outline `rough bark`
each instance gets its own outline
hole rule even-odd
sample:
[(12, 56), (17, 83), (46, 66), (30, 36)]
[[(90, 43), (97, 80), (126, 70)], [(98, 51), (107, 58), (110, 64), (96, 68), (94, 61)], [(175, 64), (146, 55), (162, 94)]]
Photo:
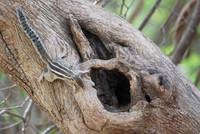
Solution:
[[(49, 0), (29, 0), (24, 1), (20, 0), (1, 0), (0, 5), (0, 68), (7, 76), (25, 90), (30, 96), (43, 110), (47, 112), (56, 125), (66, 134), (120, 134), (124, 133), (129, 134), (137, 133), (188, 134), (196, 134), (200, 133), (200, 94), (198, 90), (175, 66), (160, 50), (154, 43), (124, 20), (101, 8), (82, 0), (60, 0), (56, 2)], [(25, 34), (18, 21), (16, 11), (16, 7), (21, 7), (24, 11), (31, 26), (39, 35), (52, 59), (61, 57), (66, 61), (65, 65), (70, 68), (90, 71), (82, 76), (85, 87), (81, 89), (76, 83), (69, 81), (66, 82), (59, 80), (52, 82), (45, 81), (38, 83), (37, 79), (44, 69), (46, 65), (44, 64), (35, 50), (31, 41)], [(87, 46), (93, 49), (81, 48), (80, 42), (76, 40), (70, 27), (69, 17), (71, 13), (78, 21), (85, 36), (89, 43)], [(85, 51), (93, 55), (83, 57)]]

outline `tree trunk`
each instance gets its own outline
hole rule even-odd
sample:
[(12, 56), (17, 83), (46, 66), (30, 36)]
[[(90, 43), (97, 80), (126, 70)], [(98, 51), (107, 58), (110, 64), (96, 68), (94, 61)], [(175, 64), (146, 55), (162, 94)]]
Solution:
[[(160, 50), (154, 43), (124, 20), (107, 11), (84, 0), (60, 0), (56, 2), (48, 0), (1, 0), (0, 5), (0, 68), (8, 77), (25, 90), (32, 99), (36, 103), (47, 113), (63, 133), (68, 134), (147, 134), (151, 133), (174, 134), (200, 134), (200, 94), (198, 90), (176, 67)], [(21, 8), (24, 12), (27, 19), (30, 25), (39, 36), (52, 60), (62, 58), (66, 67), (72, 70), (87, 72), (80, 75), (85, 87), (81, 87), (72, 79), (67, 79), (66, 81), (58, 80), (51, 82), (44, 80), (39, 83), (37, 79), (46, 67), (39, 55), (34, 48), (33, 44), (20, 25), (17, 15), (16, 8)]]

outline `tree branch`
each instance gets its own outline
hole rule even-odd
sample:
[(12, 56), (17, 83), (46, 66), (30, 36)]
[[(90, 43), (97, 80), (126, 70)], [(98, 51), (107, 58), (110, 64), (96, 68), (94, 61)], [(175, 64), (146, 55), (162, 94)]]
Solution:
[(141, 31), (147, 23), (150, 18), (153, 14), (156, 9), (159, 5), (161, 1), (162, 0), (157, 0), (150, 11), (149, 12), (145, 18), (142, 23), (139, 27), (138, 29)]
[(200, 67), (199, 65), (196, 77), (194, 84), (197, 86), (200, 80)]

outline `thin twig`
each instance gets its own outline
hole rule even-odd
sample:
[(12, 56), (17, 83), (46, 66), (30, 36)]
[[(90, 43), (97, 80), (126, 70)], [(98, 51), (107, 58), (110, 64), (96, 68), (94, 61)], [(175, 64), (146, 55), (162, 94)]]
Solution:
[(159, 5), (161, 1), (162, 0), (157, 0), (150, 11), (145, 18), (141, 25), (139, 26), (139, 30), (142, 30), (147, 23), (150, 18), (156, 9)]
[(9, 129), (18, 125), (23, 122), (21, 121), (23, 120), (21, 120), (17, 122), (7, 126), (0, 128), (0, 131), (4, 130)]
[(199, 65), (198, 70), (194, 84), (196, 85), (194, 86), (197, 86), (200, 80), (200, 67)]
[(9, 89), (16, 87), (16, 84), (14, 84), (12, 85), (4, 88), (0, 88), (0, 92), (1, 91)]
[(29, 102), (24, 112), (23, 116), (25, 120), (25, 121), (22, 125), (22, 132), (24, 132), (26, 127), (27, 127), (27, 125), (30, 120), (31, 110), (33, 105), (33, 101), (30, 99), (29, 98)]
[(123, 16), (124, 16), (125, 19), (129, 10), (133, 4), (135, 0), (131, 0), (130, 4), (126, 7), (126, 11)]
[(20, 104), (19, 105), (10, 107), (0, 108), (0, 110), (9, 110), (18, 108), (22, 108), (26, 103), (29, 99), (29, 96), (27, 96), (24, 101)]
[(46, 134), (55, 129), (57, 129), (56, 125), (54, 124), (50, 126), (44, 130), (41, 134)]
[(169, 35), (166, 35), (166, 32), (167, 34), (172, 24), (174, 24), (173, 21), (177, 18), (178, 14), (181, 10), (184, 4), (184, 1), (182, 0), (178, 0), (170, 13), (170, 14), (164, 24), (162, 25), (160, 29), (162, 38), (159, 44), (159, 46), (163, 46), (161, 45), (165, 44), (166, 40), (167, 37), (165, 37)]
[(196, 33), (196, 30), (200, 20), (200, 1), (198, 1), (196, 5), (193, 13), (192, 16), (191, 20), (188, 25), (181, 39), (177, 45), (177, 46), (173, 53), (171, 57), (173, 63), (176, 65), (182, 60), (184, 54), (187, 49), (191, 44), (191, 42)]
[(173, 38), (174, 50), (176, 49), (177, 45), (179, 42), (184, 32), (184, 31), (188, 24), (191, 14), (192, 14), (191, 11), (193, 11), (195, 4), (196, 6), (197, 0), (191, 0), (187, 2), (181, 10), (181, 12), (180, 12), (178, 17), (175, 23), (175, 25), (173, 34)]
[[(11, 95), (10, 91), (9, 91), (7, 96), (0, 102), (0, 105), (7, 102), (8, 100)], [(0, 108), (0, 110), (1, 110), (1, 109)]]
[(19, 124), (25, 121), (25, 118), (21, 116), (10, 112), (6, 110), (2, 110), (0, 113), (1, 116), (1, 114), (5, 114), (5, 113), (11, 116), (17, 117), (17, 118), (21, 119), (21, 120), (17, 122), (7, 126), (0, 128), (0, 131), (8, 129), (14, 127)]
[(10, 111), (5, 111), (5, 113), (11, 116), (12, 116), (16, 117), (20, 119), (24, 122), (25, 122), (25, 118), (21, 116), (14, 113), (8, 112)]
[(0, 115), (4, 114), (5, 113), (9, 114), (9, 115), (17, 117), (21, 119), (21, 120), (17, 122), (4, 127), (0, 128), (0, 131), (8, 129), (16, 126), (22, 123), (23, 122), (23, 131), (25, 127), (24, 126), (26, 126), (27, 122), (28, 122), (27, 119), (28, 115), (30, 115), (30, 112), (33, 105), (33, 103), (31, 99), (29, 99), (29, 102), (23, 114), (23, 116), (18, 115), (10, 112), (4, 109), (1, 111), (0, 110)]
[(0, 111), (0, 115), (4, 114), (6, 111), (5, 109)]
[(122, 3), (120, 9), (120, 17), (122, 14), (125, 3), (125, 0), (122, 0)]

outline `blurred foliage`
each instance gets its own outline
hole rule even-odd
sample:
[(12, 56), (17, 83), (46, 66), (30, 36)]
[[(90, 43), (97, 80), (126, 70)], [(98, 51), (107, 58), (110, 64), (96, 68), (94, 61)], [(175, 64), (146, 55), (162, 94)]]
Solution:
[[(176, 0), (162, 0), (159, 6), (153, 14), (147, 24), (142, 31), (142, 33), (143, 33), (152, 40), (156, 42), (162, 26), (164, 24), (168, 17), (173, 7), (176, 3)], [(197, 38), (195, 38), (192, 44), (196, 47), (191, 51), (189, 57), (183, 59), (181, 63), (178, 66), (184, 74), (188, 77), (191, 82), (194, 82), (197, 72), (198, 67), (200, 64), (200, 47), (198, 44), (200, 43), (200, 39), (198, 39), (198, 38), (200, 34), (200, 26), (198, 26), (197, 33)], [(144, 0), (144, 3), (142, 8), (138, 15), (133, 19), (132, 25), (137, 28), (138, 28), (140, 24), (141, 24), (148, 13), (149, 12), (156, 1), (157, 0)], [(168, 56), (170, 56), (170, 54), (173, 50), (174, 47), (172, 42), (174, 26), (170, 28), (168, 35), (167, 35), (165, 43), (161, 46), (160, 47), (163, 52)], [(105, 8), (113, 12), (118, 15), (120, 15), (120, 9), (122, 0), (115, 1), (113, 0), (108, 4), (109, 5)], [(128, 9), (128, 13), (128, 17), (135, 7), (137, 0), (134, 0), (133, 5)], [(125, 4), (128, 6), (131, 2), (133, 0), (125, 0)], [(122, 16), (126, 11), (126, 7), (125, 5)], [(199, 81), (198, 88), (200, 88), (200, 83)], [(198, 49), (194, 49), (197, 47), (198, 47)]]
[(193, 82), (195, 81), (196, 73), (197, 75), (198, 65), (200, 65), (200, 55), (197, 53), (194, 52), (190, 54), (190, 56), (182, 60), (181, 64), (179, 65), (181, 70), (187, 75), (192, 82)]
[(5, 73), (4, 75), (1, 71), (0, 73), (0, 80), (2, 80), (6, 79)]
[(19, 89), (19, 93), (22, 98), (25, 99), (26, 95), (27, 96), (23, 89)]

